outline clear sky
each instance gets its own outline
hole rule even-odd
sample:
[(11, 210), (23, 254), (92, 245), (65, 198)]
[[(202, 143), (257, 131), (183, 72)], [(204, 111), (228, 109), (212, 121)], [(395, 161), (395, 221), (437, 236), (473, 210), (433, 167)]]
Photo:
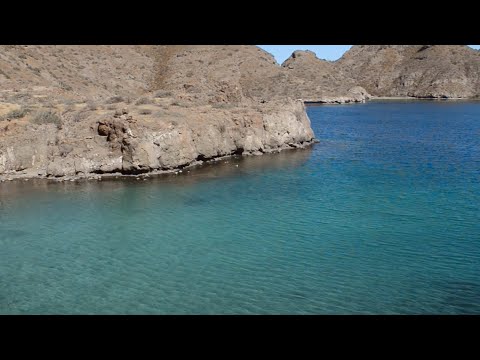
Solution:
[[(342, 56), (352, 45), (260, 45), (258, 46), (274, 55), (278, 63), (282, 64), (281, 63), (285, 60), (296, 50), (310, 50), (316, 53), (317, 57), (328, 60), (336, 60)], [(480, 49), (480, 45), (469, 45), (476, 49)]]

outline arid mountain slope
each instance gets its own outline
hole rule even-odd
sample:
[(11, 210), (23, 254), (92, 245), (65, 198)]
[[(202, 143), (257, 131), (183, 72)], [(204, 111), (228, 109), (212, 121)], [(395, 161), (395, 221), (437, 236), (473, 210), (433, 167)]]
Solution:
[(313, 142), (314, 135), (302, 102), (283, 97), (277, 100), (272, 97), (260, 101), (248, 95), (252, 92), (249, 79), (270, 58), (272, 68), (282, 71), (268, 54), (253, 46), (228, 47), (196, 46), (99, 46), (92, 47), (73, 46), (5, 46), (0, 49), (1, 56), (0, 101), (0, 178), (39, 177), (64, 178), (93, 177), (108, 174), (136, 174), (176, 170), (208, 160), (235, 154), (259, 154), (306, 146)]
[(59, 101), (66, 99), (86, 101), (103, 101), (111, 97), (120, 97), (132, 100), (146, 93), (162, 90), (177, 94), (181, 98), (198, 104), (211, 103), (230, 103), (247, 99), (268, 100), (289, 98), (320, 99), (326, 96), (331, 98), (348, 96), (348, 90), (355, 85), (352, 81), (345, 80), (340, 73), (334, 71), (330, 63), (317, 59), (309, 53), (297, 52), (282, 66), (278, 65), (272, 55), (255, 46), (191, 46), (187, 45), (145, 46), (6, 46), (0, 47), (0, 94), (6, 101), (21, 98), (24, 103), (31, 99), (31, 103)]
[(335, 63), (317, 58), (313, 52), (309, 51), (295, 51), (282, 65), (289, 75), (290, 82), (287, 86), (287, 91), (291, 96), (309, 101), (338, 102), (362, 102), (369, 97), (367, 92), (362, 88), (358, 86), (354, 80), (346, 76), (343, 72)]
[(310, 53), (306, 52), (296, 52), (282, 66), (278, 65), (272, 55), (255, 46), (160, 46), (157, 52), (157, 65), (155, 87), (183, 93), (185, 97), (194, 102), (225, 103), (238, 102), (246, 98), (264, 101), (289, 98), (308, 100), (329, 101), (349, 99), (363, 101), (366, 99), (349, 90), (355, 85), (353, 81), (342, 79), (341, 74), (336, 74), (329, 62), (323, 62)]
[(66, 46), (62, 45), (50, 46), (25, 46), (17, 45), (11, 46), (1, 45), (0, 50), (0, 90), (3, 97), (13, 95), (40, 99), (48, 97), (50, 101), (63, 98), (69, 98), (79, 100), (95, 100), (104, 99), (112, 96), (137, 97), (148, 90), (154, 74), (153, 69), (154, 63), (149, 46)]
[(466, 46), (456, 45), (449, 46), (443, 45), (365, 45), (361, 46), (354, 46), (348, 51), (335, 64), (335, 68), (364, 88), (374, 96), (406, 96), (436, 98), (466, 98), (475, 97), (480, 94), (480, 52)]
[(154, 88), (163, 89), (185, 94), (188, 99), (196, 102), (217, 103), (236, 103), (254, 95), (255, 83), (275, 75), (281, 70), (271, 55), (254, 46), (160, 46), (156, 53), (157, 67)]
[(24, 102), (31, 98), (33, 103), (66, 99), (101, 101), (114, 96), (134, 99), (149, 91), (169, 90), (197, 103), (238, 101), (246, 97), (262, 100), (278, 99), (288, 97), (309, 100), (331, 99), (351, 96), (350, 89), (358, 85), (364, 87), (370, 94), (378, 96), (458, 97), (478, 96), (480, 89), (480, 52), (465, 46), (440, 46), (418, 45), (353, 46), (341, 59), (335, 62), (320, 60), (311, 52), (297, 51), (279, 67), (271, 55), (255, 46), (16, 46), (5, 46), (0, 46), (0, 95), (6, 100), (21, 98)]

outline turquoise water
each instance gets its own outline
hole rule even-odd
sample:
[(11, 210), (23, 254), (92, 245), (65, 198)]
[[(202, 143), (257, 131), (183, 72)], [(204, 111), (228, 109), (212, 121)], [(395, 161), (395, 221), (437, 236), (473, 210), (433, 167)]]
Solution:
[(321, 142), (309, 149), (259, 157), (233, 159), (181, 174), (145, 180), (112, 180), (97, 182), (48, 183), (44, 181), (0, 183), (0, 314), (480, 314), (480, 103), (423, 101), (419, 102), (373, 102), (366, 104), (309, 107), (308, 112), (316, 135)]

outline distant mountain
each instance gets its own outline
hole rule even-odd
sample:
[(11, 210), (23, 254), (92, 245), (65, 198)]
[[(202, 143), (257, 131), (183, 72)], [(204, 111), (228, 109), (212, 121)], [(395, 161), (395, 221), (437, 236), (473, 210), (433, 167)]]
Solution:
[(480, 94), (480, 52), (467, 46), (457, 45), (448, 46), (444, 45), (362, 45), (353, 47), (343, 55), (335, 64), (335, 70), (341, 72), (347, 77), (366, 89), (371, 94), (377, 96), (410, 96), (422, 98), (466, 98), (475, 97)]
[(290, 96), (308, 101), (329, 102), (363, 102), (368, 97), (368, 93), (362, 88), (357, 86), (356, 82), (345, 75), (342, 70), (337, 67), (335, 63), (317, 58), (313, 52), (309, 51), (296, 51), (282, 64), (282, 68), (286, 70), (289, 80), (285, 90)]

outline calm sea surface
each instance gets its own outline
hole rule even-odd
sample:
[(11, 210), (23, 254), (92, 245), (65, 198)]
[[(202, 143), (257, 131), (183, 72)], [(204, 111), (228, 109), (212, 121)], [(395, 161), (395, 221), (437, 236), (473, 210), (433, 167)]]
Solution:
[(259, 157), (232, 159), (180, 174), (144, 180), (112, 180), (97, 182), (50, 183), (42, 181), (0, 183), (0, 314), (378, 314), (480, 314), (480, 103), (423, 101), (419, 102), (374, 102), (356, 105), (315, 106), (308, 109), (314, 131), (321, 142), (309, 149)]

